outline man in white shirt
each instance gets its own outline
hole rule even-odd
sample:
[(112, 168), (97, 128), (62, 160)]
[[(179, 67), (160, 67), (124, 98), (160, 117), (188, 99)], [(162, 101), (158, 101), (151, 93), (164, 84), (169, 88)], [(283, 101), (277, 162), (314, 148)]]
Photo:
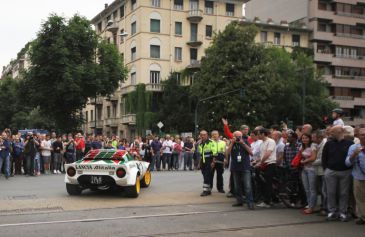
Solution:
[(166, 162), (168, 165), (168, 169), (171, 170), (172, 168), (172, 162), (171, 157), (173, 149), (173, 141), (171, 140), (171, 136), (167, 134), (166, 137), (165, 141), (162, 144), (161, 152), (162, 154), (162, 158), (163, 170), (166, 170)]
[(260, 147), (260, 161), (255, 165), (263, 171), (263, 176), (266, 182), (262, 182), (258, 185), (263, 189), (262, 192), (264, 197), (264, 201), (256, 206), (263, 207), (267, 208), (271, 207), (271, 203), (273, 194), (272, 184), (276, 169), (276, 144), (274, 140), (268, 137), (269, 133), (269, 130), (261, 127), (258, 131), (258, 138), (263, 141)]

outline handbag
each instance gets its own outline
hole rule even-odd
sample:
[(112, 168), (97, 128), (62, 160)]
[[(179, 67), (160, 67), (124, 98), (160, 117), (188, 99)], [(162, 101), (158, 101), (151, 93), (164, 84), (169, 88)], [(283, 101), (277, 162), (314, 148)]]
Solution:
[(299, 168), (301, 165), (302, 156), (300, 151), (299, 151), (291, 162), (291, 166), (294, 168)]

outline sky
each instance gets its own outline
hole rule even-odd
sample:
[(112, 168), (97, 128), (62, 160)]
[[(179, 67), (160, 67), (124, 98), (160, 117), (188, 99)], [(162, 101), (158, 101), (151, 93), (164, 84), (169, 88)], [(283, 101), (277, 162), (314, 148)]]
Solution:
[(8, 64), (10, 60), (16, 58), (18, 52), (24, 47), (26, 43), (36, 38), (36, 34), (40, 29), (41, 23), (46, 20), (51, 13), (56, 13), (66, 17), (70, 17), (77, 13), (90, 19), (97, 15), (101, 11), (104, 9), (104, 4), (106, 3), (110, 4), (114, 0), (34, 0), (0, 0), (0, 30), (0, 73), (1, 75), (2, 68)]

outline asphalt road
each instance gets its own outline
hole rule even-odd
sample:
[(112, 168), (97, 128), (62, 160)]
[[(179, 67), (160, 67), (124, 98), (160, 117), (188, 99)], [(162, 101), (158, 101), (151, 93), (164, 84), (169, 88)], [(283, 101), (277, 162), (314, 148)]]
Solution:
[(302, 237), (328, 236), (333, 237), (340, 236), (365, 237), (365, 226), (357, 226), (352, 222), (344, 223), (336, 222), (326, 223), (323, 217), (302, 215), (299, 210), (293, 210), (281, 208), (248, 210), (243, 207), (237, 208), (231, 207), (234, 199), (227, 199), (225, 195), (214, 192), (212, 196), (201, 198), (202, 178), (200, 172), (154, 172), (151, 187), (142, 190), (139, 198), (131, 199), (124, 197), (122, 193), (100, 192), (87, 191), (78, 197), (71, 197), (67, 195), (63, 181), (63, 175), (53, 175), (37, 177), (17, 177), (7, 180), (3, 177), (0, 178), (0, 237), (15, 236), (39, 237), (44, 236), (139, 236), (263, 236), (291, 236)]

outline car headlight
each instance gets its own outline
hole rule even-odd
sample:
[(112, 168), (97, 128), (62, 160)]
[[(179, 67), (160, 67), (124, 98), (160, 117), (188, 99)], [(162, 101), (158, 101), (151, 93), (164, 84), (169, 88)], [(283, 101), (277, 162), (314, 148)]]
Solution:
[(76, 169), (73, 167), (69, 167), (67, 170), (67, 175), (71, 177), (75, 176), (76, 174)]

